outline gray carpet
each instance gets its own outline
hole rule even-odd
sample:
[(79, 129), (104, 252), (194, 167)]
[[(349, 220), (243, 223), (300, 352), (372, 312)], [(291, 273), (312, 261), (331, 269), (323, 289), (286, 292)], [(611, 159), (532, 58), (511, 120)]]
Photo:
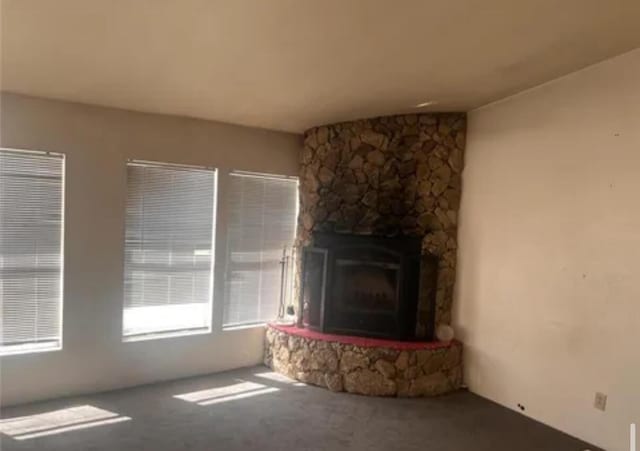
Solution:
[(274, 374), (263, 366), (218, 374), (81, 397), (62, 399), (4, 409), (0, 426), (0, 447), (1, 451), (148, 450), (293, 451), (314, 450), (391, 451), (414, 450), (443, 451), (526, 451), (530, 450), (579, 451), (593, 447), (465, 391), (437, 398), (416, 399), (376, 398), (329, 392), (323, 389), (271, 378)]

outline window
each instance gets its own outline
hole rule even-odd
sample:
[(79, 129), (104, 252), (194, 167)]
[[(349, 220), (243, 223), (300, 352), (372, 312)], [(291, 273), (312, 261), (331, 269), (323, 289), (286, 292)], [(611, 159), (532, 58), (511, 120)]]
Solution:
[(147, 338), (159, 335), (201, 332), (210, 330), (211, 318), (215, 200), (216, 190), (216, 171), (209, 169), (141, 162), (130, 162), (127, 167), (127, 201), (126, 212), (123, 334), (126, 339)]
[(227, 327), (263, 323), (276, 318), (279, 303), (282, 281), (282, 269), (280, 264), (285, 246), (291, 249), (295, 237), (298, 203), (298, 188), (297, 179), (235, 172), (230, 175), (229, 197), (228, 201), (229, 209), (227, 240), (227, 265), (223, 324)]
[(35, 152), (0, 149), (0, 306), (1, 310), (0, 325), (0, 353), (4, 354), (59, 349), (62, 343), (61, 330), (62, 316), (62, 249), (63, 237), (64, 159), (62, 155)]

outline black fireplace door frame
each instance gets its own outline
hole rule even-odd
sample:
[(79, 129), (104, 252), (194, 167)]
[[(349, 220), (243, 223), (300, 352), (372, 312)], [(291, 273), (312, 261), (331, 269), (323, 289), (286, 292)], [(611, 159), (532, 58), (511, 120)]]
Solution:
[[(421, 254), (421, 240), (416, 237), (387, 237), (363, 236), (315, 232), (313, 245), (303, 248), (301, 263), (301, 283), (299, 291), (298, 325), (322, 332), (405, 340), (419, 338), (423, 339), (431, 336), (433, 326), (429, 324), (424, 332), (418, 337), (416, 333), (416, 326), (421, 265), (423, 258)], [(381, 327), (376, 330), (341, 327), (332, 320), (333, 296), (336, 260), (343, 258), (350, 259), (343, 254), (359, 249), (373, 251), (390, 257), (388, 261), (399, 264), (400, 268), (396, 275), (398, 298), (403, 300), (396, 306), (395, 321), (386, 323), (386, 327)], [(315, 266), (315, 279), (308, 279), (308, 267), (311, 263)], [(305, 310), (305, 297), (314, 304), (313, 309)], [(430, 313), (434, 311), (434, 298), (428, 301)], [(435, 298), (435, 291), (429, 297)], [(315, 262), (310, 263), (313, 257)]]
[[(326, 248), (310, 246), (303, 248), (301, 267), (301, 285), (299, 291), (299, 304), (298, 327), (306, 327), (313, 330), (324, 332), (325, 326), (325, 310), (327, 291), (329, 280), (328, 270), (330, 258), (330, 250)], [(319, 312), (317, 323), (313, 321), (308, 321), (305, 325), (304, 321), (305, 309), (305, 296), (312, 287), (309, 286), (307, 266), (312, 255), (322, 256), (323, 260), (322, 267), (321, 285), (318, 304)], [(312, 292), (309, 296), (313, 296)], [(308, 312), (309, 316), (312, 313)]]

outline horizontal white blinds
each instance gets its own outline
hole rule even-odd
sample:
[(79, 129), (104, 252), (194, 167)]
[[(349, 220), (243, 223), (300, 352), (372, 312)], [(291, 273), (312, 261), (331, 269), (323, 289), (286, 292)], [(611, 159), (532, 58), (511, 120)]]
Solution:
[(281, 262), (284, 247), (292, 248), (296, 229), (298, 193), (297, 180), (289, 178), (281, 178), (240, 173), (231, 173), (228, 202), (227, 263), (225, 286), (224, 325), (229, 326), (259, 323), (276, 319), (281, 287)]
[(211, 319), (213, 239), (214, 227), (215, 171), (152, 164), (130, 163), (127, 168), (127, 191), (125, 254), (125, 274), (123, 332), (125, 336), (195, 330), (209, 328)]
[(36, 348), (58, 348), (61, 344), (62, 277), (63, 184), (64, 162), (63, 156), (38, 153), (0, 150), (0, 302), (1, 306), (0, 339), (0, 353), (7, 353)]

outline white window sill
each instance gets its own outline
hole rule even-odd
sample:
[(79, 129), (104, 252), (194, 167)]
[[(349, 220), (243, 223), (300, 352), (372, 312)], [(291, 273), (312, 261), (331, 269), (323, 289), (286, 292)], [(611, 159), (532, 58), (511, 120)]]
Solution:
[(212, 331), (211, 327), (202, 329), (184, 331), (178, 331), (160, 332), (130, 335), (123, 336), (122, 342), (135, 342), (162, 339), (184, 337), (188, 336), (210, 334)]
[(52, 352), (58, 351), (62, 350), (62, 344), (60, 343), (51, 344), (50, 342), (45, 344), (31, 344), (17, 345), (6, 347), (8, 348), (0, 351), (0, 357), (4, 357), (22, 355), (39, 353)]
[(223, 332), (230, 331), (249, 329), (258, 328), (263, 328), (266, 326), (267, 322), (260, 322), (262, 323), (240, 324), (235, 325), (233, 324), (226, 326), (223, 325), (223, 329), (222, 327)]

